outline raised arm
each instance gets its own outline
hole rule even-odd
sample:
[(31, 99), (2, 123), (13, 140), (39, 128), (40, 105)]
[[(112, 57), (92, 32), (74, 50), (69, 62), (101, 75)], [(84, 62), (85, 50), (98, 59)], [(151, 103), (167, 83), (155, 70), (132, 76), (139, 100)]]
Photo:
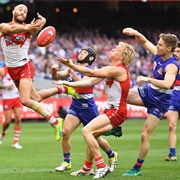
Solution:
[(0, 36), (7, 34), (16, 33), (24, 32), (26, 31), (30, 35), (34, 34), (38, 32), (42, 29), (46, 22), (46, 19), (38, 13), (38, 15), (37, 13), (38, 18), (37, 20), (33, 19), (30, 24), (17, 24), (1, 23), (0, 26)]
[(157, 54), (157, 49), (155, 45), (153, 44), (148, 40), (147, 39), (145, 36), (136, 30), (132, 28), (126, 28), (124, 29), (123, 30), (123, 34), (125, 34), (129, 36), (135, 36), (135, 37), (138, 42), (139, 43), (146, 49), (152, 53), (153, 55)]

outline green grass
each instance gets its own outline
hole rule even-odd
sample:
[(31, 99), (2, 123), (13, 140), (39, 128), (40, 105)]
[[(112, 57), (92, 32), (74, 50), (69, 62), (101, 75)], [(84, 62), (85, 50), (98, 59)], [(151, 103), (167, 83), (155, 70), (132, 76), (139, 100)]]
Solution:
[[(56, 142), (53, 130), (50, 127), (48, 123), (42, 122), (23, 122), (23, 127), (20, 139), (20, 143), (23, 147), (22, 151), (14, 149), (11, 146), (13, 139), (13, 122), (7, 132), (7, 135), (4, 140), (2, 145), (0, 145), (0, 180), (10, 180), (14, 179), (21, 180), (48, 180), (63, 179), (67, 180), (72, 179), (92, 179), (94, 176), (74, 177), (70, 176), (70, 172), (76, 170), (82, 166), (85, 156), (85, 143), (81, 135), (81, 130), (82, 126), (75, 131), (72, 135), (72, 143), (71, 158), (73, 166), (72, 170), (62, 173), (55, 172), (54, 168), (61, 164), (63, 158), (62, 151), (60, 142)], [(120, 156), (117, 169), (112, 173), (104, 178), (110, 180), (119, 179), (128, 180), (134, 178), (136, 179), (149, 180), (155, 179), (172, 180), (180, 179), (180, 175), (179, 171), (180, 165), (180, 161), (174, 162), (168, 162), (164, 161), (165, 156), (167, 155), (169, 151), (167, 135), (168, 133), (168, 125), (166, 120), (162, 120), (152, 135), (150, 149), (148, 155), (142, 168), (142, 177), (122, 177), (122, 174), (134, 166), (138, 153), (140, 142), (140, 136), (141, 130), (144, 120), (131, 120), (127, 119), (123, 126), (123, 135), (121, 138), (117, 138), (110, 136), (106, 138), (109, 142), (114, 150), (118, 152)], [(177, 156), (180, 157), (180, 145), (177, 141)], [(102, 154), (105, 161), (108, 162), (107, 156), (103, 151)], [(180, 140), (180, 131), (177, 129), (177, 139)]]

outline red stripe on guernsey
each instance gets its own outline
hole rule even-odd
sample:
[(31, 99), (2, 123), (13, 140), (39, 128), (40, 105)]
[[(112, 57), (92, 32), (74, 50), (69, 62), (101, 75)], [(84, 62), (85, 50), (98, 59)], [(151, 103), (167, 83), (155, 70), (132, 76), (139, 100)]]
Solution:
[(141, 167), (142, 165), (142, 163), (136, 162), (136, 166), (137, 165)]
[(90, 88), (75, 88), (76, 92), (80, 94), (93, 93), (93, 88), (89, 87)]
[(180, 86), (180, 80), (176, 80), (175, 85), (176, 86)]

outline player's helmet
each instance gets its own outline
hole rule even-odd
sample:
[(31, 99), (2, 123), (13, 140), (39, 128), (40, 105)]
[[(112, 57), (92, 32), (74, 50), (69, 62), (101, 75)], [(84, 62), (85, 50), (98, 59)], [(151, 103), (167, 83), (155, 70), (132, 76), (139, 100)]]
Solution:
[[(80, 60), (76, 61), (80, 63), (85, 63), (85, 62), (89, 64), (90, 66), (96, 59), (96, 54), (94, 50), (90, 47), (87, 46), (87, 47), (82, 48), (81, 51), (84, 50), (85, 50), (89, 53), (88, 54), (83, 61), (78, 61)], [(91, 58), (93, 56), (94, 59), (93, 60), (89, 60), (90, 56)]]

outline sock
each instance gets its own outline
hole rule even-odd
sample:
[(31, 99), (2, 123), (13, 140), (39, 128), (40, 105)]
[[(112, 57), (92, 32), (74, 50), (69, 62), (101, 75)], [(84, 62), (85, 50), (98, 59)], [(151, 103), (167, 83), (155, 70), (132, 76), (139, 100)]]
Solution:
[(14, 140), (13, 144), (17, 143), (19, 140), (20, 135), (21, 131), (21, 127), (14, 127)]
[(138, 171), (140, 171), (141, 168), (144, 161), (145, 160), (142, 160), (138, 158), (137, 157), (137, 161), (133, 168)]
[(106, 152), (109, 158), (113, 158), (114, 157), (114, 153), (112, 149), (111, 149), (107, 152)]
[(66, 153), (62, 154), (64, 155), (64, 161), (68, 163), (70, 163), (70, 153)]
[(6, 134), (6, 132), (2, 132), (1, 136), (2, 135), (3, 138)]
[(103, 161), (102, 156), (101, 156), (97, 158), (95, 158), (95, 160), (97, 169), (102, 168), (103, 168), (107, 165), (104, 163), (104, 159)]
[(46, 118), (47, 121), (53, 126), (57, 125), (58, 123), (58, 121), (54, 116), (50, 115), (49, 111), (45, 109), (42, 105), (43, 104), (41, 104), (38, 102), (34, 101), (33, 106), (32, 104), (32, 109), (36, 112), (43, 116), (45, 118)]
[(81, 168), (85, 171), (90, 171), (92, 168), (93, 162), (88, 162), (87, 159), (84, 163), (83, 167)]
[(62, 86), (58, 86), (57, 88), (58, 90), (58, 94), (67, 93), (67, 87)]
[(51, 115), (47, 117), (47, 121), (52, 125), (50, 126), (56, 126), (58, 124), (58, 120), (53, 116)]
[(170, 153), (172, 156), (176, 156), (176, 149), (174, 148), (170, 148)]

